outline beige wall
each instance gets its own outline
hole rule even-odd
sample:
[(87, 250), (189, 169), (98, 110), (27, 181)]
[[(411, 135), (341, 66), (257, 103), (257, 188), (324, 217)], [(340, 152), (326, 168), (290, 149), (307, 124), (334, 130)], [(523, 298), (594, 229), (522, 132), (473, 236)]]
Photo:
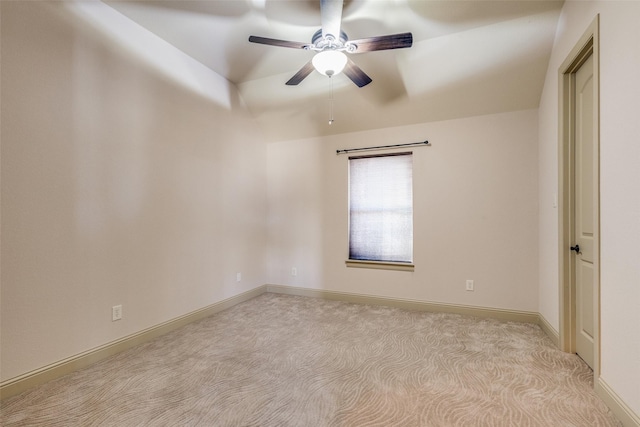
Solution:
[(557, 126), (558, 104), (558, 69), (573, 47), (595, 17), (600, 14), (600, 82), (601, 262), (601, 378), (636, 414), (640, 414), (640, 332), (640, 264), (637, 249), (640, 233), (640, 147), (638, 141), (640, 131), (639, 110), (640, 81), (637, 77), (640, 61), (638, 42), (640, 35), (640, 2), (612, 1), (594, 2), (570, 1), (565, 3), (560, 19), (556, 38), (540, 106), (540, 164), (539, 169), (540, 185), (540, 312), (555, 328), (559, 326), (558, 305), (558, 215), (551, 202), (558, 190), (557, 162), (558, 144)]
[[(239, 106), (235, 89), (221, 78), (167, 46), (146, 44), (147, 53), (156, 52), (158, 57), (138, 53), (117, 34), (101, 33), (99, 23), (66, 5), (40, 2), (2, 2), (2, 83), (1, 183), (2, 187), (1, 298), (1, 379), (7, 380), (264, 284), (266, 241), (266, 184), (265, 147), (260, 141), (260, 133)], [(197, 85), (168, 73), (166, 65), (186, 72), (184, 78), (198, 76)], [(123, 304), (124, 320), (111, 322), (111, 306)], [(136, 28), (113, 26), (121, 35)], [(242, 282), (236, 283), (236, 272), (242, 272)]]
[[(268, 144), (269, 255), (268, 268), (268, 283), (416, 300), (538, 312), (537, 192), (537, 110), (523, 111), (342, 135), (325, 138)], [(347, 155), (336, 155), (336, 149), (422, 141), (426, 139), (432, 143), (431, 147), (414, 148), (414, 248), (415, 272), (385, 271), (344, 267), (348, 249), (347, 232)], [(475, 279), (475, 292), (466, 292), (465, 279)], [(297, 276), (291, 276), (291, 267), (297, 268)], [(347, 116), (335, 120), (349, 120)]]
[[(539, 110), (522, 111), (316, 139), (274, 143), (265, 148), (253, 121), (242, 111), (235, 89), (220, 77), (143, 32), (131, 36), (123, 23), (102, 25), (88, 8), (41, 2), (1, 2), (2, 101), (1, 110), (1, 382), (267, 283), (457, 304), (541, 312), (554, 327), (558, 327), (557, 210), (552, 206), (557, 190), (557, 68), (596, 14), (601, 13), (602, 377), (633, 411), (640, 413), (639, 334), (633, 326), (640, 324), (640, 264), (635, 251), (640, 231), (640, 152), (636, 70), (640, 64), (636, 42), (640, 37), (639, 2), (568, 2), (564, 6)], [(345, 268), (347, 233), (346, 155), (336, 156), (336, 148), (419, 141), (427, 138), (434, 146), (415, 148), (415, 273)], [(124, 320), (111, 323), (111, 305), (124, 305)], [(465, 292), (464, 280), (475, 279), (476, 292)], [(242, 272), (242, 282), (236, 283), (236, 272)]]

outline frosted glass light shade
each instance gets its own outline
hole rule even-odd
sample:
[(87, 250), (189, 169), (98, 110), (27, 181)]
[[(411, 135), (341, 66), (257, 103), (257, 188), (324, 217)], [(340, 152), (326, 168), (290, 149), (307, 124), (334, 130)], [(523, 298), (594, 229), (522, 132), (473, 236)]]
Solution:
[(347, 62), (347, 58), (345, 54), (341, 52), (332, 50), (327, 50), (318, 53), (313, 57), (312, 62), (315, 69), (322, 74), (330, 77), (338, 74), (343, 70)]

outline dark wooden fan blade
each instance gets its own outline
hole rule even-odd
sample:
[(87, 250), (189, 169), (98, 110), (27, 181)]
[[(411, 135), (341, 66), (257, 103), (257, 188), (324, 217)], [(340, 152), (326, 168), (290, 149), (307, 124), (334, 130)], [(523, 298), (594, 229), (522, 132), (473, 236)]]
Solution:
[(348, 57), (347, 63), (343, 71), (346, 76), (350, 79), (359, 87), (363, 87), (372, 82), (372, 79), (359, 67)]
[(314, 69), (314, 67), (311, 61), (310, 61), (302, 67), (290, 80), (286, 82), (286, 85), (297, 85), (309, 75)]
[(263, 37), (255, 36), (249, 36), (249, 42), (282, 47), (294, 48), (303, 49), (310, 44), (307, 43), (297, 42), (291, 41), (281, 40)]
[(329, 35), (333, 36), (335, 40), (340, 40), (340, 33), (343, 4), (343, 0), (320, 0), (321, 15), (322, 33), (323, 37)]
[(354, 53), (359, 53), (372, 51), (405, 48), (411, 47), (413, 40), (412, 33), (408, 32), (404, 33), (390, 35), (373, 37), (354, 40), (350, 40), (348, 44), (356, 45), (356, 49)]

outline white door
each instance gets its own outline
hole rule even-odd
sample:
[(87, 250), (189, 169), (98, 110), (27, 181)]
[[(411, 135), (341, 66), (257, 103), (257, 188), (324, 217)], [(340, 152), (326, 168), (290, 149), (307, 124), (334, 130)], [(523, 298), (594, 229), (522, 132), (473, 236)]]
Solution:
[(573, 247), (575, 287), (576, 295), (576, 353), (593, 369), (594, 353), (594, 334), (595, 330), (594, 299), (596, 295), (594, 275), (594, 233), (596, 229), (594, 217), (594, 102), (593, 59), (592, 54), (575, 73), (575, 113), (574, 186), (574, 237), (575, 243)]

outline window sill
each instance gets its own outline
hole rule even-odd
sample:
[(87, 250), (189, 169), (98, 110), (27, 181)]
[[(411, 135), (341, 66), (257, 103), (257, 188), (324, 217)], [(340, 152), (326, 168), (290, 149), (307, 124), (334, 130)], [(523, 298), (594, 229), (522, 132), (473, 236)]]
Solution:
[(378, 261), (352, 260), (346, 260), (345, 263), (347, 267), (358, 268), (381, 269), (385, 270), (404, 271), (413, 272), (415, 268), (413, 263), (390, 262)]

